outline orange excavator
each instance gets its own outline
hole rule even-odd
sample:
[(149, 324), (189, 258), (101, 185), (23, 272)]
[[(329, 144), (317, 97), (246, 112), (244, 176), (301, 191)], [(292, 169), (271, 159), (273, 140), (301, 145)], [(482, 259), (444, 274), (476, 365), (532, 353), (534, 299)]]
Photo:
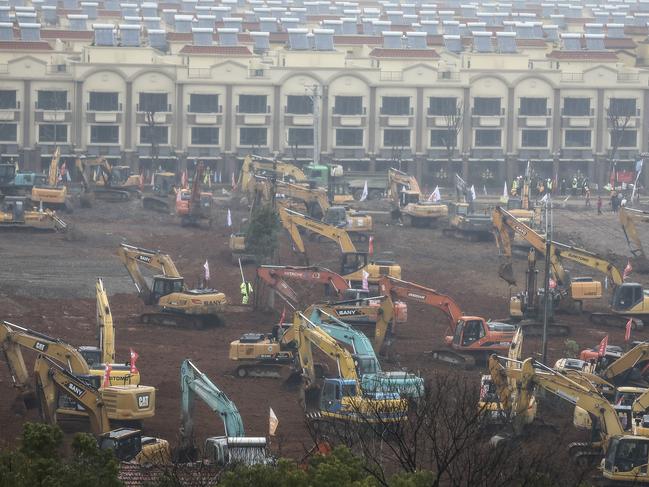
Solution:
[(492, 353), (503, 354), (509, 350), (516, 329), (514, 325), (504, 323), (488, 321), (481, 317), (464, 315), (454, 299), (435, 290), (421, 285), (387, 276), (383, 276), (379, 282), (379, 290), (390, 302), (394, 299), (411, 300), (434, 307), (442, 311), (448, 317), (450, 335), (445, 336), (445, 342), (449, 347), (448, 349), (432, 350), (433, 359), (470, 368), (480, 361), (485, 362)]
[(176, 197), (176, 213), (181, 219), (181, 226), (200, 226), (201, 221), (206, 221), (209, 227), (212, 223), (212, 210), (213, 204), (212, 193), (206, 192), (201, 192), (201, 183), (204, 173), (204, 167), (203, 163), (199, 163), (196, 168), (191, 190), (187, 189), (180, 189)]
[(285, 279), (295, 279), (325, 285), (325, 293), (334, 292), (340, 298), (346, 297), (346, 292), (351, 289), (348, 282), (340, 275), (323, 267), (313, 266), (282, 266), (264, 265), (257, 268), (257, 277), (280, 294), (284, 298), (294, 303), (299, 301), (298, 297), (292, 287), (287, 283)]

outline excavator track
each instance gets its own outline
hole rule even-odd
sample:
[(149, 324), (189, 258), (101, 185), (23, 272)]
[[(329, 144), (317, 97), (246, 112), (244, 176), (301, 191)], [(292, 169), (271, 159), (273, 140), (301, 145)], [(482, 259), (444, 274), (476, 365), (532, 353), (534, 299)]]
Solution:
[(590, 320), (592, 324), (603, 326), (620, 328), (624, 328), (629, 320), (629, 319), (633, 319), (632, 329), (639, 330), (643, 328), (643, 321), (633, 317), (612, 313), (595, 312), (590, 314)]
[(258, 378), (266, 378), (281, 379), (284, 366), (283, 364), (244, 364), (238, 366), (235, 371), (236, 377), (243, 378), (251, 377)]
[(96, 198), (103, 201), (112, 202), (121, 202), (128, 201), (131, 197), (131, 193), (125, 190), (111, 189), (95, 189), (94, 192)]
[[(541, 322), (524, 320), (515, 324), (523, 330), (524, 336), (543, 336), (543, 323)], [(557, 323), (548, 323), (548, 336), (552, 336), (563, 337), (571, 335), (571, 328), (570, 326)]]
[(584, 442), (576, 442), (570, 444), (568, 447), (569, 456), (573, 462), (581, 466), (594, 466), (602, 457), (603, 453), (600, 445)]
[(147, 324), (184, 328), (189, 329), (205, 329), (223, 324), (221, 320), (217, 315), (191, 315), (187, 314), (158, 312), (160, 313), (145, 313), (140, 316), (140, 322)]
[(162, 213), (169, 213), (170, 207), (168, 201), (156, 197), (146, 196), (142, 198), (143, 209), (145, 209)]
[(477, 242), (488, 241), (494, 238), (490, 232), (465, 230), (449, 227), (445, 227), (442, 231), (445, 236), (467, 241), (472, 242)]
[(472, 355), (459, 353), (449, 349), (441, 349), (439, 350), (434, 350), (430, 352), (432, 356), (433, 360), (443, 362), (452, 365), (459, 366), (466, 370), (476, 367), (476, 360)]

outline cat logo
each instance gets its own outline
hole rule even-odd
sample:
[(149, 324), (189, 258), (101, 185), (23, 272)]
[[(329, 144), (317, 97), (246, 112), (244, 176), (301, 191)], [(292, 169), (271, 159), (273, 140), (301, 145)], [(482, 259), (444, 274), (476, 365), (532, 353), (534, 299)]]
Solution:
[(75, 384), (71, 382), (70, 382), (66, 384), (66, 388), (76, 396), (80, 398), (85, 394), (85, 390)]
[(43, 352), (47, 350), (48, 346), (48, 344), (37, 341), (36, 341), (33, 346), (34, 349), (40, 352)]
[(149, 408), (150, 399), (148, 394), (142, 394), (144, 395), (139, 395), (137, 396), (138, 406), (139, 409), (145, 409)]
[(145, 263), (151, 263), (152, 259), (150, 256), (144, 255), (137, 255), (136, 258), (138, 260)]
[(513, 223), (512, 226), (515, 232), (524, 237), (528, 233), (526, 228), (520, 225)]

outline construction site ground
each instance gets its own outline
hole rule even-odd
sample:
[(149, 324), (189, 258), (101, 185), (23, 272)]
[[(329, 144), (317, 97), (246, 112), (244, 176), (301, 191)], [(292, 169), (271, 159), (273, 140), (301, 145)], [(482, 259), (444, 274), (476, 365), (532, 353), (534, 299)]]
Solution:
[[(117, 361), (128, 361), (130, 347), (138, 352), (142, 383), (157, 387), (156, 417), (144, 423), (145, 432), (177, 442), (180, 417), (179, 363), (188, 357), (237, 403), (249, 435), (266, 436), (270, 406), (279, 418), (278, 434), (271, 447), (280, 454), (297, 458), (313, 443), (307, 432), (297, 390), (276, 379), (240, 379), (234, 376), (235, 363), (228, 359), (228, 344), (248, 331), (269, 332), (281, 315), (281, 303), (273, 313), (267, 310), (245, 311), (239, 306), (224, 314), (225, 326), (201, 331), (154, 327), (138, 323), (138, 317), (144, 308), (126, 271), (115, 255), (120, 241), (150, 248), (160, 248), (170, 254), (190, 285), (198, 285), (206, 259), (211, 271), (210, 285), (226, 293), (233, 304), (240, 304), (238, 267), (232, 265), (227, 241), (232, 229), (226, 228), (226, 205), (219, 205), (217, 223), (210, 229), (189, 229), (181, 227), (175, 216), (143, 211), (140, 200), (76, 210), (73, 215), (63, 215), (75, 228), (73, 239), (60, 234), (10, 230), (0, 234), (0, 318), (67, 340), (76, 346), (96, 343), (94, 280), (102, 276), (109, 293), (116, 327)], [(469, 243), (443, 236), (441, 230), (395, 226), (387, 216), (375, 215), (375, 254), (390, 252), (402, 267), (404, 279), (433, 287), (457, 299), (465, 313), (497, 319), (506, 317), (511, 289), (498, 276), (499, 256), (494, 242)], [(443, 346), (449, 322), (441, 312), (408, 302), (408, 323), (398, 326), (389, 359), (382, 362), (384, 370), (409, 369), (429, 379), (435, 373), (449, 373), (449, 367), (433, 362), (427, 352)], [(607, 211), (599, 217), (594, 208), (586, 211), (580, 201), (553, 212), (557, 239), (606, 255), (623, 269), (628, 255), (627, 245), (616, 215)], [(25, 420), (38, 420), (37, 411), (19, 412), (12, 406), (15, 393), (7, 366), (0, 367), (0, 441), (13, 445)], [(589, 323), (587, 313), (581, 316), (558, 315), (557, 319), (572, 326), (572, 337), (582, 348), (595, 346), (608, 333), (610, 344), (623, 344), (624, 329), (598, 329)], [(339, 252), (335, 244), (306, 241), (311, 264), (321, 264), (338, 271)], [(200, 437), (224, 434), (220, 418), (199, 402), (195, 421)], [(282, 232), (281, 264), (300, 264)], [(565, 338), (550, 338), (549, 363), (563, 355)], [(302, 294), (312, 302), (324, 297), (320, 290), (296, 283)], [(235, 228), (247, 213), (246, 207), (230, 201)], [(514, 262), (519, 284), (523, 284), (526, 261), (523, 253)], [(539, 352), (540, 341), (526, 340), (525, 355)], [(589, 275), (604, 279), (590, 270), (573, 268), (572, 276)], [(604, 310), (606, 301), (585, 305), (586, 311)], [(386, 202), (367, 202), (367, 209), (388, 209)], [(482, 370), (460, 372), (478, 381)], [(248, 280), (254, 279), (254, 266), (245, 266), (244, 271)], [(633, 339), (644, 339), (649, 333), (649, 328), (634, 333)], [(649, 285), (649, 277), (634, 273), (634, 279)]]

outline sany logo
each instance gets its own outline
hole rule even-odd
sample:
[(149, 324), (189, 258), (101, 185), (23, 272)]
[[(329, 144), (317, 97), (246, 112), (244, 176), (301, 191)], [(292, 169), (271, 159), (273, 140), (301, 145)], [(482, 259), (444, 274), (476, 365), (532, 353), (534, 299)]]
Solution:
[(417, 294), (412, 292), (408, 292), (408, 297), (409, 297), (423, 301), (425, 300), (425, 296), (420, 294)]
[(359, 311), (358, 310), (350, 309), (344, 309), (342, 310), (338, 310), (337, 313), (340, 316), (349, 316), (358, 315), (359, 313)]
[(75, 384), (71, 382), (68, 382), (66, 386), (68, 390), (72, 392), (75, 395), (80, 398), (81, 397), (85, 394), (85, 390), (81, 388)]
[(150, 256), (144, 255), (139, 255), (135, 257), (138, 260), (147, 263), (151, 263), (152, 259)]

